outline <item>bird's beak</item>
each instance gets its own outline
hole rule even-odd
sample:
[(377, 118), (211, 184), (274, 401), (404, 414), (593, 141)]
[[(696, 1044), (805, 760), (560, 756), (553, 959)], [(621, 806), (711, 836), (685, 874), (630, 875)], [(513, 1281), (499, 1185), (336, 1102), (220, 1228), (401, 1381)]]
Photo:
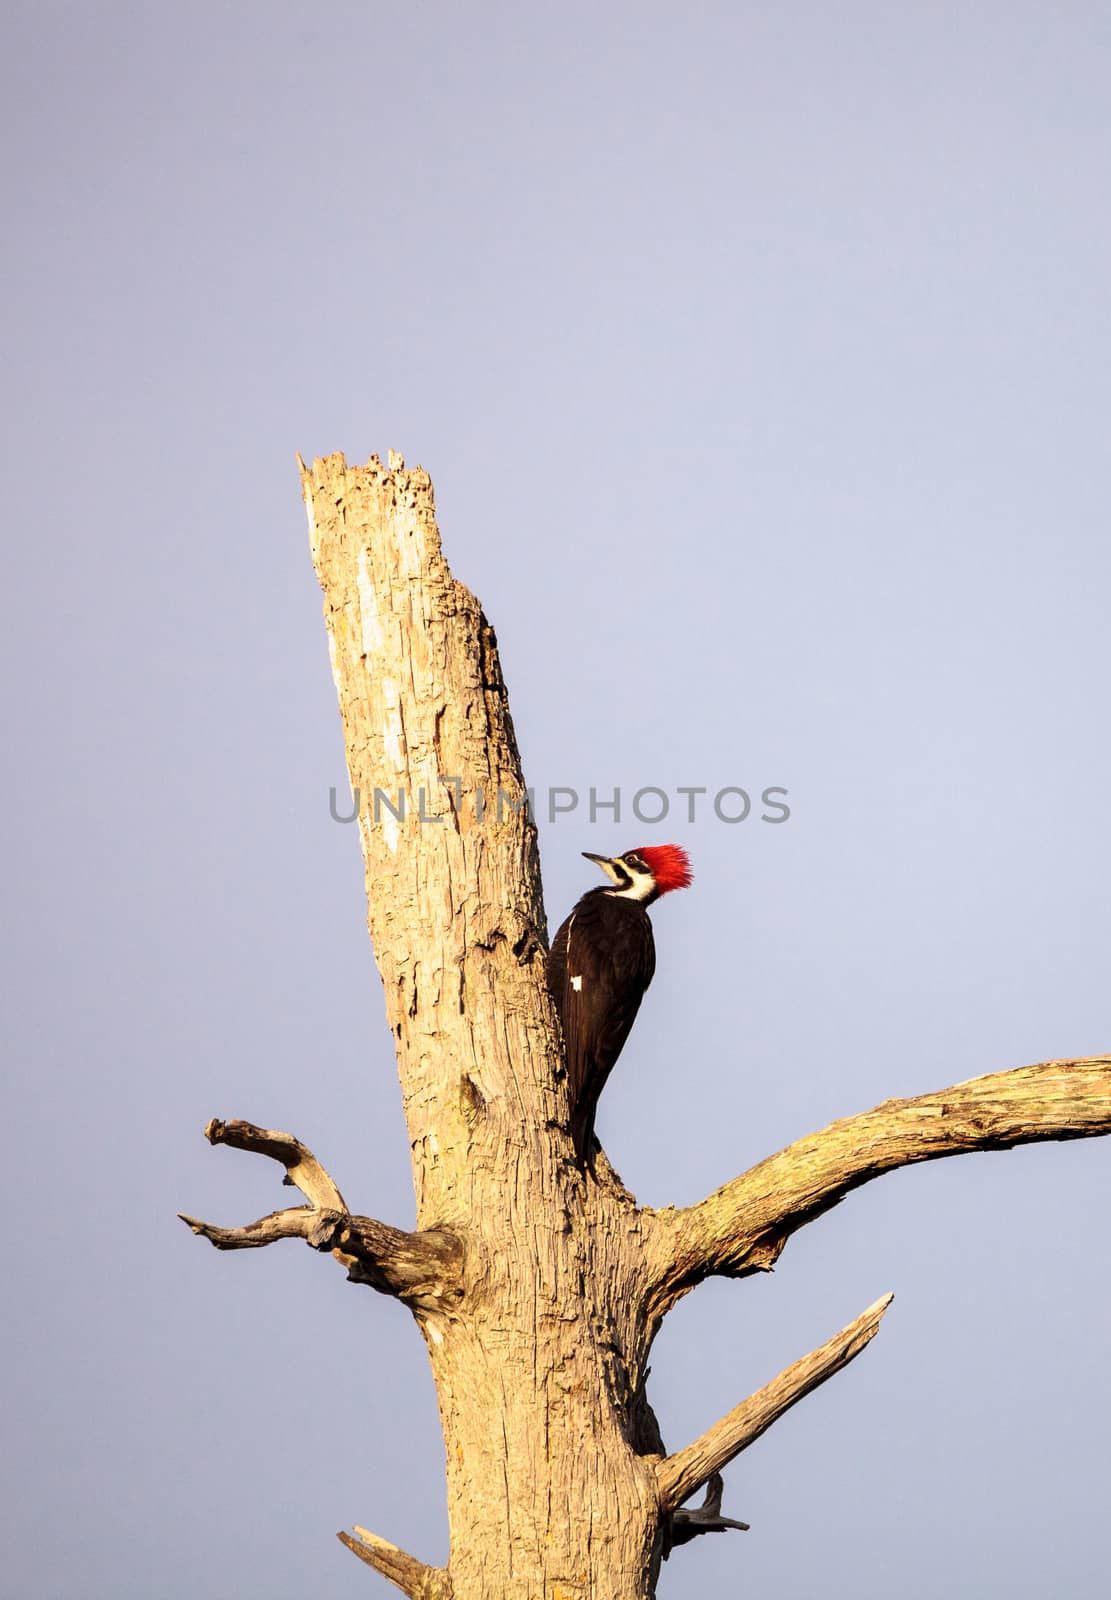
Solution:
[(621, 881), (621, 876), (616, 867), (614, 860), (592, 852), (582, 852), (583, 857), (597, 864), (615, 885)]

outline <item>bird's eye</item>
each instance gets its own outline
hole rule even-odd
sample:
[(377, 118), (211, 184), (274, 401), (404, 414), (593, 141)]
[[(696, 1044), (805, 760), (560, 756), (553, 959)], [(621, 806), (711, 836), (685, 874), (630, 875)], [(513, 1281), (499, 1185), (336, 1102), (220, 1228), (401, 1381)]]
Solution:
[(641, 857), (635, 852), (630, 852), (624, 858), (626, 865), (635, 868), (643, 868), (644, 863)]

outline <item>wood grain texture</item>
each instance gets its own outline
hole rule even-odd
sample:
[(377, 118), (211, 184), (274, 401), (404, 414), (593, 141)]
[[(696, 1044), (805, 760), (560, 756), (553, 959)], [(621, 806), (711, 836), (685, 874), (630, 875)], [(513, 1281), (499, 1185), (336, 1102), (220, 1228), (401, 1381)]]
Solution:
[(308, 1148), (291, 1134), (258, 1127), (248, 1121), (211, 1119), (204, 1133), (211, 1144), (263, 1154), (287, 1167), (283, 1183), (300, 1188), (311, 1204), (279, 1211), (241, 1227), (225, 1228), (179, 1212), (182, 1222), (222, 1251), (261, 1247), (286, 1238), (299, 1238), (318, 1251), (328, 1251), (348, 1269), (348, 1278), (394, 1296), (415, 1308), (438, 1310), (460, 1298), (462, 1242), (447, 1229), (429, 1229), (410, 1234), (373, 1219), (350, 1213), (333, 1179)]
[(879, 1329), (880, 1320), (894, 1298), (890, 1293), (873, 1304), (830, 1340), (780, 1373), (774, 1380), (730, 1411), (690, 1445), (658, 1464), (657, 1475), (661, 1505), (666, 1512), (672, 1510), (763, 1434), (781, 1416), (807, 1394), (834, 1375), (863, 1351)]
[(1010, 1149), (1019, 1144), (1100, 1136), (1111, 1132), (1111, 1056), (1057, 1060), (973, 1079), (915, 1098), (889, 1100), (862, 1114), (842, 1119), (773, 1155), (688, 1209), (654, 1213), (653, 1270), (657, 1275), (653, 1293), (653, 1315), (663, 1316), (679, 1297), (704, 1278), (714, 1274), (737, 1277), (772, 1268), (792, 1234), (869, 1181), (906, 1166), (965, 1153)]
[(446, 1569), (429, 1567), (388, 1541), (356, 1525), (353, 1535), (342, 1531), (336, 1534), (340, 1542), (366, 1564), (385, 1577), (413, 1600), (452, 1600), (452, 1586), (450, 1576)]
[(546, 934), (535, 829), (520, 803), (525, 787), (493, 630), (470, 592), (453, 578), (442, 556), (428, 476), (395, 458), (355, 468), (335, 455), (302, 472), (314, 559), (321, 584), (352, 788), (358, 791), (370, 931), (397, 1051), (421, 1229), (448, 1229), (463, 1240), (462, 1298), (441, 1312), (419, 1312), (439, 1396), (445, 1442), (453, 1592), (459, 1599), (650, 1594), (658, 1564), (661, 1522), (652, 1461), (662, 1448), (643, 1391), (649, 1337), (638, 1287), (643, 1269), (639, 1216), (603, 1160), (589, 1176), (579, 1171), (569, 1133), (566, 1072), (545, 970)]

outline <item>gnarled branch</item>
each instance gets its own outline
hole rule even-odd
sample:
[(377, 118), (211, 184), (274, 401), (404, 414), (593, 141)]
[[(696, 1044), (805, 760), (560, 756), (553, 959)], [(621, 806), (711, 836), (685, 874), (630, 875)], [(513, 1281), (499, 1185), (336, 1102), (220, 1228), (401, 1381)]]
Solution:
[(332, 1254), (348, 1268), (349, 1281), (364, 1283), (427, 1310), (453, 1303), (459, 1297), (463, 1247), (456, 1235), (445, 1229), (428, 1229), (408, 1234), (365, 1216), (350, 1215), (332, 1243)]
[(452, 1588), (450, 1577), (446, 1569), (429, 1567), (388, 1541), (356, 1525), (353, 1535), (343, 1532), (337, 1534), (338, 1539), (361, 1560), (387, 1578), (413, 1600), (451, 1600)]
[(698, 1204), (677, 1212), (653, 1213), (655, 1277), (650, 1298), (651, 1315), (660, 1317), (689, 1289), (710, 1274), (738, 1277), (771, 1268), (791, 1235), (861, 1185), (902, 1166), (968, 1152), (1007, 1149), (1021, 1143), (1091, 1137), (1111, 1133), (1111, 1056), (1074, 1060), (1058, 1060), (972, 1079), (935, 1093), (887, 1101), (865, 1113), (839, 1120), (760, 1163)]
[(690, 1445), (660, 1462), (656, 1470), (661, 1509), (671, 1511), (754, 1441), (799, 1400), (835, 1374), (862, 1352), (878, 1330), (881, 1319), (894, 1297), (887, 1294), (819, 1348), (794, 1363), (763, 1388), (737, 1406)]
[(732, 1530), (749, 1531), (750, 1525), (745, 1522), (721, 1516), (724, 1481), (720, 1473), (716, 1472), (708, 1478), (705, 1498), (700, 1506), (693, 1508), (681, 1507), (674, 1512), (669, 1522), (662, 1558), (667, 1559), (673, 1549), (683, 1545), (700, 1535), (714, 1532)]
[(300, 1189), (311, 1206), (318, 1209), (346, 1212), (347, 1206), (335, 1183), (308, 1148), (293, 1136), (280, 1131), (263, 1129), (243, 1120), (224, 1121), (213, 1118), (203, 1132), (212, 1145), (225, 1144), (232, 1148), (263, 1154), (285, 1166), (286, 1176), (283, 1182)]
[(284, 1238), (301, 1238), (317, 1249), (331, 1248), (332, 1234), (345, 1217), (344, 1213), (318, 1211), (310, 1207), (296, 1207), (269, 1214), (255, 1222), (236, 1228), (227, 1228), (208, 1223), (183, 1213), (177, 1214), (194, 1233), (209, 1240), (217, 1249), (230, 1250), (262, 1247)]
[(209, 1142), (264, 1154), (286, 1166), (285, 1183), (299, 1187), (310, 1204), (272, 1213), (243, 1227), (225, 1228), (182, 1213), (178, 1214), (191, 1230), (222, 1250), (257, 1248), (285, 1238), (300, 1238), (318, 1251), (328, 1250), (347, 1268), (349, 1281), (364, 1283), (422, 1310), (439, 1309), (458, 1298), (462, 1260), (462, 1243), (446, 1229), (429, 1229), (410, 1234), (368, 1217), (350, 1214), (334, 1180), (304, 1145), (290, 1134), (260, 1128), (246, 1121), (223, 1122), (214, 1118), (204, 1130)]

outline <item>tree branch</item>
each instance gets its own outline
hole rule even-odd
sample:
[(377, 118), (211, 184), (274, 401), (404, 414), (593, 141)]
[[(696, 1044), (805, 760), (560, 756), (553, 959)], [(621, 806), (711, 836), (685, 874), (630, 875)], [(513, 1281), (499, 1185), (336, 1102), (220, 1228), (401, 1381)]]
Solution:
[(361, 1560), (387, 1578), (413, 1600), (451, 1600), (452, 1588), (450, 1577), (446, 1569), (429, 1567), (388, 1541), (356, 1525), (354, 1536), (342, 1531), (337, 1534), (338, 1539)]
[(692, 1493), (765, 1432), (788, 1409), (858, 1356), (877, 1333), (881, 1318), (894, 1298), (890, 1293), (870, 1306), (853, 1322), (819, 1348), (793, 1364), (763, 1388), (737, 1406), (689, 1446), (658, 1463), (657, 1478), (661, 1509), (671, 1513)]
[(317, 1248), (328, 1248), (330, 1243), (315, 1243), (310, 1235), (321, 1221), (329, 1219), (333, 1227), (342, 1219), (342, 1214), (333, 1212), (321, 1213), (309, 1207), (298, 1207), (272, 1213), (248, 1225), (237, 1228), (224, 1228), (181, 1213), (179, 1217), (197, 1235), (208, 1239), (217, 1249), (230, 1250), (262, 1247), (284, 1238), (302, 1238)]
[(312, 1153), (293, 1136), (279, 1131), (262, 1129), (246, 1121), (234, 1120), (227, 1122), (213, 1118), (203, 1132), (212, 1145), (225, 1144), (232, 1148), (266, 1155), (286, 1166), (285, 1182), (300, 1189), (312, 1207), (323, 1210), (347, 1211), (347, 1207), (337, 1186)]
[(225, 1228), (179, 1213), (186, 1226), (221, 1250), (256, 1248), (287, 1238), (300, 1238), (318, 1251), (328, 1250), (347, 1268), (349, 1281), (363, 1283), (423, 1310), (439, 1309), (459, 1298), (463, 1247), (457, 1237), (444, 1228), (408, 1233), (368, 1217), (350, 1214), (337, 1186), (312, 1153), (293, 1136), (241, 1121), (223, 1122), (214, 1118), (204, 1130), (209, 1142), (264, 1154), (286, 1166), (285, 1183), (299, 1187), (311, 1204), (276, 1212), (240, 1228)]
[(729, 1183), (698, 1204), (680, 1211), (654, 1213), (656, 1274), (649, 1297), (650, 1314), (658, 1319), (696, 1283), (713, 1274), (737, 1277), (771, 1269), (791, 1235), (866, 1182), (903, 1166), (968, 1152), (1008, 1149), (1020, 1143), (1101, 1136), (1111, 1132), (1111, 1057), (1055, 1061), (976, 1078), (935, 1093), (887, 1101), (869, 1111), (840, 1121), (787, 1147)]
[(663, 1551), (663, 1559), (668, 1559), (672, 1550), (689, 1542), (697, 1536), (714, 1532), (732, 1530), (749, 1531), (750, 1524), (722, 1516), (723, 1480), (720, 1473), (715, 1472), (708, 1478), (705, 1498), (701, 1505), (695, 1508), (680, 1507), (671, 1515)]
[(454, 1303), (461, 1293), (462, 1244), (456, 1235), (445, 1229), (428, 1229), (410, 1233), (398, 1230), (369, 1217), (350, 1215), (333, 1241), (332, 1254), (348, 1268), (348, 1278), (428, 1310)]

